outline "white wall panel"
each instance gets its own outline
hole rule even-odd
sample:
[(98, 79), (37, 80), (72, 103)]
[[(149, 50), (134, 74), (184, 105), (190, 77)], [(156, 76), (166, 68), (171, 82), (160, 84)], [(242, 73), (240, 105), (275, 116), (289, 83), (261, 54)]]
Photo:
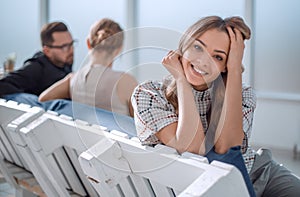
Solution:
[(300, 1), (296, 0), (279, 0), (275, 1), (269, 0), (255, 0), (255, 28), (254, 35), (255, 39), (254, 50), (254, 86), (257, 92), (258, 98), (258, 104), (254, 119), (253, 136), (251, 140), (253, 144), (290, 149), (296, 144), (300, 145), (300, 80), (299, 76), (300, 70), (299, 61), (300, 41), (299, 37), (300, 33), (300, 12), (299, 14)]
[(267, 91), (289, 93), (295, 93), (300, 94), (300, 79), (299, 75), (300, 71), (299, 61), (300, 41), (300, 14), (299, 10), (300, 6), (300, 1), (296, 0), (265, 0), (261, 1), (257, 0), (255, 8), (255, 29), (254, 33), (255, 39), (255, 57), (254, 61), (255, 69), (255, 86), (258, 90)]

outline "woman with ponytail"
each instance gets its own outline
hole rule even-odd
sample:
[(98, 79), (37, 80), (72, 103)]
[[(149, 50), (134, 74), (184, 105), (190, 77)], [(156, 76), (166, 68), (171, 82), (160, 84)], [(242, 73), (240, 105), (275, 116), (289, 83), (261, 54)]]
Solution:
[(115, 57), (119, 55), (123, 46), (124, 34), (122, 29), (117, 23), (110, 19), (105, 18), (98, 21), (91, 27), (89, 35), (87, 39), (87, 46), (89, 50), (89, 54), (86, 60), (87, 63), (79, 70), (75, 74), (71, 74), (55, 84), (42, 93), (39, 98), (40, 101), (44, 101), (62, 98), (72, 99), (74, 101), (83, 103), (100, 108), (122, 114), (133, 116), (133, 112), (130, 98), (134, 88), (137, 86), (137, 82), (135, 78), (128, 73), (116, 71), (111, 68)]
[[(187, 29), (179, 43), (178, 49), (171, 51), (163, 58), (162, 63), (171, 74), (161, 81), (147, 81), (137, 86), (131, 98), (134, 110), (135, 122), (139, 138), (143, 144), (153, 146), (160, 143), (175, 148), (179, 153), (190, 152), (206, 156), (209, 161), (217, 160), (234, 165), (241, 171), (248, 189), (250, 196), (279, 196), (284, 194), (290, 196), (299, 195), (299, 180), (283, 167), (277, 164), (270, 158), (266, 160), (253, 150), (248, 144), (252, 126), (253, 115), (256, 104), (256, 99), (252, 88), (241, 83), (243, 70), (242, 61), (245, 46), (244, 41), (250, 38), (251, 33), (249, 28), (240, 17), (231, 17), (223, 19), (217, 16), (209, 16), (201, 19)], [(270, 186), (270, 182), (275, 183)]]

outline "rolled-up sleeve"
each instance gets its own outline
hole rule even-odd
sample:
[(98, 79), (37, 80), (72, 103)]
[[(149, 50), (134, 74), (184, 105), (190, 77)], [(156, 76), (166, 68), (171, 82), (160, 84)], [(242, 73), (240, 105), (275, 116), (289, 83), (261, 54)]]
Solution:
[(248, 146), (248, 142), (251, 135), (253, 119), (254, 115), (254, 111), (256, 107), (256, 97), (254, 91), (251, 87), (243, 87), (242, 97), (242, 101), (243, 119), (243, 129), (245, 133), (245, 135), (242, 146), (242, 152), (244, 152), (247, 150)]
[(154, 134), (159, 131), (166, 126), (174, 122), (178, 122), (178, 118), (176, 114), (173, 106), (168, 102), (162, 89), (162, 85), (157, 82), (150, 81), (143, 83), (136, 87), (131, 98), (132, 103), (134, 110), (134, 117), (137, 133), (138, 136), (143, 144), (156, 144), (161, 142), (156, 138)]

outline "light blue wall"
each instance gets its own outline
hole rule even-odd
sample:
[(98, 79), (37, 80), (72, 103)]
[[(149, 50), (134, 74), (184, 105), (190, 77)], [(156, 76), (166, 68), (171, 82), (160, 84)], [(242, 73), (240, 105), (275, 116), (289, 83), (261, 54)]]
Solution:
[(244, 16), (244, 0), (229, 0), (225, 1), (219, 0), (188, 0), (184, 1), (180, 0), (157, 0), (145, 1), (141, 0), (143, 1), (138, 1), (139, 8), (138, 13), (138, 22), (140, 26), (153, 26), (158, 27), (169, 28), (181, 32), (185, 31), (190, 25), (197, 21), (200, 17), (208, 15), (216, 15), (224, 17), (235, 15)]
[(83, 60), (86, 57), (88, 50), (87, 51), (86, 39), (92, 24), (102, 18), (107, 17), (112, 19), (119, 23), (125, 30), (126, 26), (126, 1), (122, 0), (86, 0), (82, 1), (78, 0), (49, 0), (49, 21), (59, 20), (63, 20), (69, 27), (72, 33), (73, 37), (79, 40), (79, 42), (75, 50), (74, 70), (76, 70), (80, 67)]
[(24, 59), (32, 56), (34, 52), (40, 50), (40, 40), (39, 33), (40, 29), (39, 18), (39, 14), (38, 10), (39, 6), (38, 0), (28, 0), (24, 1), (14, 0), (4, 0), (0, 2), (0, 53), (0, 65), (2, 69), (3, 63), (8, 55), (15, 52), (17, 55), (16, 67), (22, 66)]

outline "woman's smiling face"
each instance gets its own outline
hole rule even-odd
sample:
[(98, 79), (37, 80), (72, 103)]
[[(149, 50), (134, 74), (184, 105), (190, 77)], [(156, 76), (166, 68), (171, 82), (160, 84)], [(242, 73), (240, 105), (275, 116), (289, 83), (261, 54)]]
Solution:
[(220, 72), (226, 72), (226, 63), (228, 56), (229, 52), (230, 40), (228, 34), (224, 32), (220, 31), (216, 29), (212, 29), (207, 31), (203, 34), (194, 40), (187, 50), (183, 54), (182, 63), (185, 74), (188, 81), (195, 89), (200, 90), (204, 90), (219, 76)]

